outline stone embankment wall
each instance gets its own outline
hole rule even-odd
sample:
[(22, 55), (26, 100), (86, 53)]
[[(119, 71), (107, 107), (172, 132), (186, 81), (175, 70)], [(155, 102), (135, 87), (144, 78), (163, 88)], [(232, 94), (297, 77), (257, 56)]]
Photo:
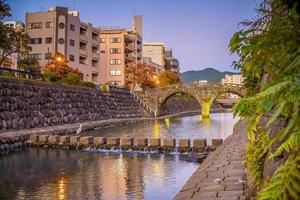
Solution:
[(135, 100), (133, 95), (127, 90), (116, 88), (110, 88), (110, 91), (106, 93), (99, 90), (93, 89), (75, 87), (63, 86), (54, 84), (29, 81), (24, 81), (2, 78), (0, 78), (0, 130), (14, 129), (14, 130), (48, 126), (69, 123), (75, 123), (87, 121), (92, 121), (109, 119), (136, 118), (146, 115), (139, 103)]
[[(165, 104), (162, 105), (161, 112), (160, 114), (162, 115), (171, 114), (189, 111), (199, 111), (200, 113), (201, 108), (198, 103), (194, 98), (190, 97), (181, 96), (179, 97), (174, 96), (167, 100)], [(211, 109), (221, 109), (222, 107), (219, 103), (215, 102), (213, 102)]]

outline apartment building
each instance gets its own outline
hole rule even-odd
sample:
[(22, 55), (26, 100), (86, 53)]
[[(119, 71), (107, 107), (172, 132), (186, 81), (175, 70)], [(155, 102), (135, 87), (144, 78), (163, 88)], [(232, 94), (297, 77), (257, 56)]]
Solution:
[(224, 79), (223, 77), (222, 80), (222, 84), (236, 84), (240, 85), (242, 84), (244, 79), (242, 75), (240, 74), (236, 74), (230, 75), (226, 74)]
[(134, 25), (132, 31), (125, 28), (113, 27), (104, 27), (100, 28), (100, 66), (100, 84), (107, 84), (118, 85), (122, 86), (126, 84), (126, 82), (130, 82), (129, 71), (129, 65), (133, 63), (142, 62), (142, 52), (143, 48), (142, 43), (142, 16), (134, 16)]
[(151, 67), (156, 73), (156, 74), (160, 74), (161, 72), (165, 71), (165, 68), (164, 67), (157, 64), (153, 62), (152, 63), (152, 59), (148, 57), (144, 57), (143, 59), (143, 63), (144, 63)]
[[(2, 67), (13, 69), (18, 69), (18, 67), (17, 65), (19, 57), (17, 53), (12, 53), (14, 54), (9, 55), (4, 62), (3, 61)], [(5, 25), (16, 30), (17, 31), (24, 31), (25, 29), (25, 24), (19, 21), (6, 21), (8, 22), (4, 22), (4, 26)]]
[(80, 21), (79, 15), (79, 11), (69, 11), (68, 8), (62, 7), (54, 7), (56, 8), (51, 8), (46, 12), (26, 13), (26, 31), (30, 38), (29, 42), (32, 48), (30, 55), (38, 60), (41, 66), (45, 66), (56, 52), (62, 53), (69, 62), (68, 65), (74, 68), (78, 68), (81, 73), (81, 79), (84, 81), (91, 81), (98, 84), (100, 80), (99, 76), (100, 60), (99, 52), (100, 52), (99, 32), (98, 28), (93, 27), (91, 23), (85, 23)]
[(172, 49), (165, 49), (164, 60), (165, 58), (165, 69), (174, 72), (178, 75), (179, 78), (180, 76), (180, 68), (178, 59), (174, 58), (173, 55)]
[(144, 42), (143, 45), (143, 57), (147, 58), (151, 58), (152, 62), (153, 62), (163, 67), (165, 66), (165, 58), (164, 60), (165, 47), (164, 43), (158, 42)]

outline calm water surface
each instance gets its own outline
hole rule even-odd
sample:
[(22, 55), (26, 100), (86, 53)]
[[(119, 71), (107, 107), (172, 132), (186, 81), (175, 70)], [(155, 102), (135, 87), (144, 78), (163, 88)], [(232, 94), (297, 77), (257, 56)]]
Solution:
[[(61, 150), (47, 149), (29, 149), (24, 152), (14, 153), (0, 157), (0, 199), (31, 199), (35, 200), (70, 199), (114, 199), (112, 200), (133, 199), (165, 200), (172, 199), (196, 169), (198, 164), (184, 161), (184, 155), (133, 153), (117, 153)], [(226, 113), (224, 114), (212, 114), (209, 121), (200, 120), (199, 116), (194, 116), (178, 118), (174, 118), (152, 122), (139, 123), (134, 125), (126, 125), (121, 127), (114, 127), (87, 133), (89, 134), (111, 136), (125, 136), (161, 138), (169, 137), (178, 138), (225, 138), (232, 133), (232, 128), (236, 120), (232, 120), (232, 114)]]
[(233, 118), (233, 113), (214, 113), (210, 115), (210, 119), (202, 119), (200, 115), (181, 117), (169, 118), (153, 121), (142, 122), (134, 124), (129, 124), (117, 127), (111, 127), (104, 129), (91, 131), (83, 134), (83, 135), (106, 136), (131, 137), (138, 138), (170, 138), (181, 139), (186, 138), (188, 139), (205, 138), (208, 140), (208, 144), (211, 144), (211, 138), (220, 138), (224, 139), (228, 137), (232, 132), (233, 126), (238, 120), (238, 118)]

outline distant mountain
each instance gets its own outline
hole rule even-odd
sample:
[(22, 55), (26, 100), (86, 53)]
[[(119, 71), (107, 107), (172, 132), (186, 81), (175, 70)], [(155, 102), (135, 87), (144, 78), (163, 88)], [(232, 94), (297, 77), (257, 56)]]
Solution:
[(202, 80), (206, 80), (210, 82), (221, 82), (221, 79), (225, 77), (225, 74), (230, 74), (228, 75), (237, 74), (239, 73), (230, 72), (226, 71), (225, 72), (221, 72), (213, 68), (207, 68), (202, 70), (197, 71), (191, 70), (193, 71), (188, 71), (181, 73), (181, 78), (184, 83), (190, 83)]

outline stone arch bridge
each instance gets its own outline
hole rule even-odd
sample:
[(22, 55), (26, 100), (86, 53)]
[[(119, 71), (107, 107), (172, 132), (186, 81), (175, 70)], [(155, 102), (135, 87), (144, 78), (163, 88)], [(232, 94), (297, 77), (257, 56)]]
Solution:
[(147, 106), (150, 111), (155, 117), (160, 115), (161, 107), (166, 103), (169, 98), (175, 95), (180, 93), (184, 94), (188, 94), (192, 97), (198, 102), (201, 109), (202, 118), (203, 117), (209, 118), (210, 110), (212, 104), (215, 99), (222, 94), (227, 93), (232, 93), (236, 94), (241, 97), (245, 97), (245, 92), (244, 88), (240, 85), (230, 84), (221, 84), (203, 83), (199, 84), (198, 82), (194, 84), (183, 84), (170, 87), (162, 88), (158, 88), (147, 90), (144, 94), (138, 93), (138, 95), (143, 102)]

